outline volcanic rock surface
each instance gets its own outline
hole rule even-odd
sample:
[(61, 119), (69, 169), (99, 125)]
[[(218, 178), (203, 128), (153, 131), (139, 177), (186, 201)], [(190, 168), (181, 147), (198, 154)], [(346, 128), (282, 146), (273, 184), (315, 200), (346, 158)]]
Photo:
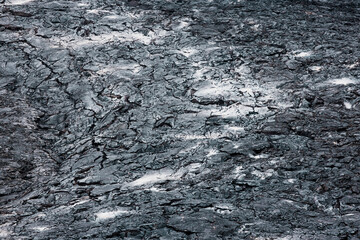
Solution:
[(35, 0), (1, 0), (0, 10), (0, 239), (9, 239), (305, 239), (360, 239), (360, 1), (306, 0), (194, 0), (190, 1), (162, 0), (93, 0), (65, 1)]

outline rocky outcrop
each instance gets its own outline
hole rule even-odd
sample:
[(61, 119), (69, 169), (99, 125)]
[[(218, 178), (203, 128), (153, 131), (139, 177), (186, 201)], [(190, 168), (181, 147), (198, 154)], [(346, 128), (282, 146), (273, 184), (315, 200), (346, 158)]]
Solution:
[(360, 48), (358, 43), (360, 8), (358, 1), (240, 1), (165, 1), (161, 0), (101, 1), (64, 1), (6, 0), (1, 3), (0, 29), (0, 237), (4, 239), (358, 239), (360, 220), (359, 199), (360, 141)]

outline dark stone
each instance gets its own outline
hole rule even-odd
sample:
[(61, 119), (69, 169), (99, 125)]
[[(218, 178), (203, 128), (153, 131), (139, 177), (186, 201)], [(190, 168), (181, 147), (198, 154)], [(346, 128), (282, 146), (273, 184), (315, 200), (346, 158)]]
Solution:
[(360, 89), (359, 2), (355, 0), (289, 0), (249, 1), (218, 0), (170, 1), (159, 0), (95, 1), (39, 1), (1, 0), (0, 34), (0, 239), (7, 239), (298, 239), (359, 239), (359, 193)]

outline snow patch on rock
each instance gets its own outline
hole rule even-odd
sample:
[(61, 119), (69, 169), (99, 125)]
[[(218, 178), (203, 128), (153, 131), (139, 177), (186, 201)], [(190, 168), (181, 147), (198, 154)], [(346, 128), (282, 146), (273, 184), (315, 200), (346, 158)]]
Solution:
[(33, 1), (34, 0), (11, 0), (11, 2), (10, 0), (8, 4), (7, 2), (7, 5), (21, 5), (29, 3)]
[(342, 78), (334, 79), (329, 82), (336, 85), (343, 85), (356, 84), (358, 81), (355, 79), (351, 77), (344, 77)]
[(39, 232), (47, 231), (48, 230), (52, 228), (45, 226), (36, 226), (38, 227), (33, 227), (32, 229)]
[(170, 180), (177, 180), (181, 177), (179, 175), (175, 174), (172, 170), (168, 169), (163, 169), (165, 170), (156, 171), (149, 173), (134, 181), (130, 183), (129, 182), (129, 186), (139, 186), (143, 185), (152, 184), (163, 181)]
[(131, 211), (124, 209), (116, 209), (118, 210), (108, 211), (101, 211), (95, 214), (97, 222), (98, 221), (99, 221), (111, 219), (121, 215), (127, 214), (131, 213)]
[(352, 108), (352, 104), (348, 102), (344, 102), (344, 105), (346, 109), (351, 109)]
[(295, 55), (295, 57), (303, 58), (305, 57), (309, 57), (313, 55), (313, 51), (300, 51), (302, 52), (297, 52)]

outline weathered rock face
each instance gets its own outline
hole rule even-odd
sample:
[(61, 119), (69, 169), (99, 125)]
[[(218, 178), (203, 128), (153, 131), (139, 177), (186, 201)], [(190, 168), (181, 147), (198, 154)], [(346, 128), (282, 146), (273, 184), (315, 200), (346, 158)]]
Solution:
[(6, 0), (1, 3), (0, 28), (0, 238), (5, 239), (360, 239), (360, 54), (359, 37), (360, 5), (359, 1), (294, 1), (206, 0), (184, 1), (142, 0), (64, 1)]

